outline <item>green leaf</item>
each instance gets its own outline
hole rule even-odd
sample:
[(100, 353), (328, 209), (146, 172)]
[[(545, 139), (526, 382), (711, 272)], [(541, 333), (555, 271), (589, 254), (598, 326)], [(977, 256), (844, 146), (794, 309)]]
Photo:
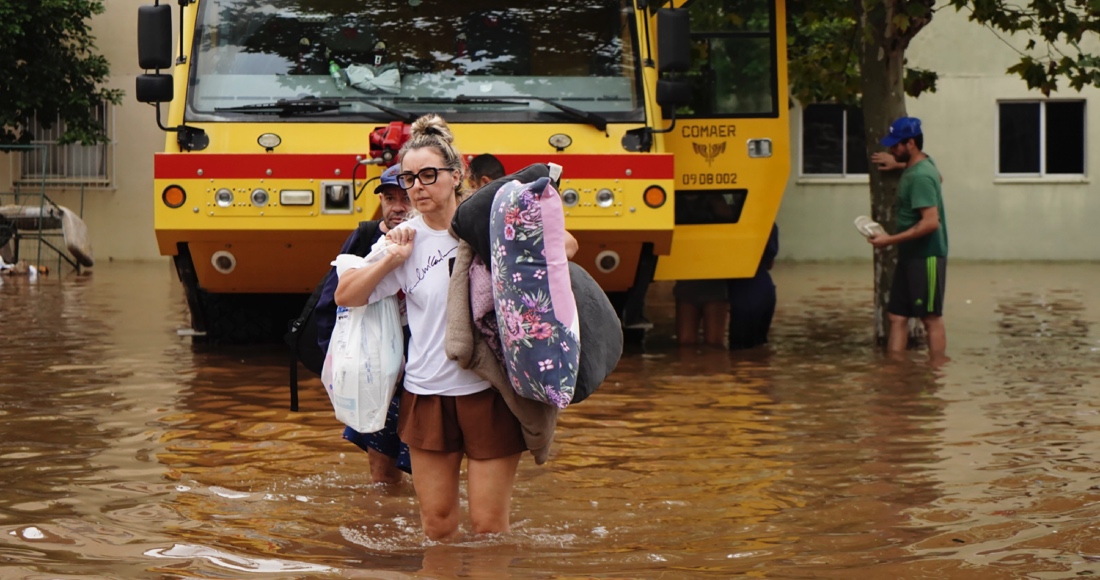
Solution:
[(910, 23), (910, 17), (906, 14), (896, 14), (893, 19), (892, 22), (895, 28), (897, 28), (900, 32), (904, 33), (908, 30)]

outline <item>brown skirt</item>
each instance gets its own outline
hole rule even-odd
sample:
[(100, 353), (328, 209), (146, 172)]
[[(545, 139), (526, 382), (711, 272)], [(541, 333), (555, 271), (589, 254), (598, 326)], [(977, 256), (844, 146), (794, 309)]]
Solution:
[(411, 447), (430, 451), (449, 452), (463, 451), (469, 458), (477, 460), (492, 459), (511, 456), (526, 450), (520, 423), (512, 413), (496, 389), (490, 388), (477, 393), (459, 396), (417, 395), (406, 390), (402, 394), (398, 427), (398, 434), (401, 440)]

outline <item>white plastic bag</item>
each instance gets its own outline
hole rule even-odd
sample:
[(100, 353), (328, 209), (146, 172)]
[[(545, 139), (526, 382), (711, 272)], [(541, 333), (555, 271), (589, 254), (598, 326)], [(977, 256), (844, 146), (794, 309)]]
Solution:
[[(371, 433), (382, 429), (403, 363), (403, 336), (397, 296), (391, 296), (367, 305), (349, 308), (337, 307), (337, 318), (322, 370), (322, 379), (338, 420), (360, 433)], [(361, 265), (370, 262), (386, 250), (383, 244), (365, 258), (347, 255), (338, 256), (338, 275), (353, 258)]]

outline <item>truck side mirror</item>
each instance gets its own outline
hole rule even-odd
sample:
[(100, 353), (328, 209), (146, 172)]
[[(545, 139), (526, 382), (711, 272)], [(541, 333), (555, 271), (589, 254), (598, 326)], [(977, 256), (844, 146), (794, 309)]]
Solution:
[(171, 5), (139, 6), (138, 21), (138, 54), (139, 66), (143, 69), (167, 69), (172, 67), (172, 30)]
[(138, 19), (138, 54), (139, 66), (146, 70), (153, 69), (158, 71), (156, 74), (142, 74), (137, 77), (135, 95), (138, 102), (149, 103), (170, 102), (173, 98), (173, 80), (171, 75), (159, 73), (159, 69), (169, 69), (172, 65), (172, 30), (171, 5), (139, 6)]
[(148, 103), (154, 103), (169, 102), (173, 100), (174, 96), (174, 83), (172, 75), (160, 74), (142, 74), (137, 77), (135, 95), (137, 102)]
[(684, 9), (673, 9), (661, 8), (657, 14), (658, 73), (684, 73), (690, 68), (691, 58), (690, 29), (689, 12)]
[(690, 105), (692, 99), (691, 88), (688, 81), (680, 80), (658, 79), (656, 85), (656, 102), (663, 108), (669, 108), (674, 109), (685, 106)]
[(656, 101), (664, 109), (673, 111), (679, 107), (691, 104), (691, 86), (681, 75), (689, 70), (691, 62), (691, 50), (689, 12), (684, 9), (671, 9), (663, 8), (657, 11), (658, 72), (661, 77), (656, 83)]

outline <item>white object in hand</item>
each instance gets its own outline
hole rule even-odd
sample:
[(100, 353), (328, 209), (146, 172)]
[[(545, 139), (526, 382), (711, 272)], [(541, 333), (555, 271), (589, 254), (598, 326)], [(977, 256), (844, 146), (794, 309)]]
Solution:
[(854, 221), (854, 225), (859, 232), (866, 237), (870, 238), (879, 235), (885, 234), (884, 228), (878, 223), (874, 221), (869, 217), (864, 215), (860, 215)]

